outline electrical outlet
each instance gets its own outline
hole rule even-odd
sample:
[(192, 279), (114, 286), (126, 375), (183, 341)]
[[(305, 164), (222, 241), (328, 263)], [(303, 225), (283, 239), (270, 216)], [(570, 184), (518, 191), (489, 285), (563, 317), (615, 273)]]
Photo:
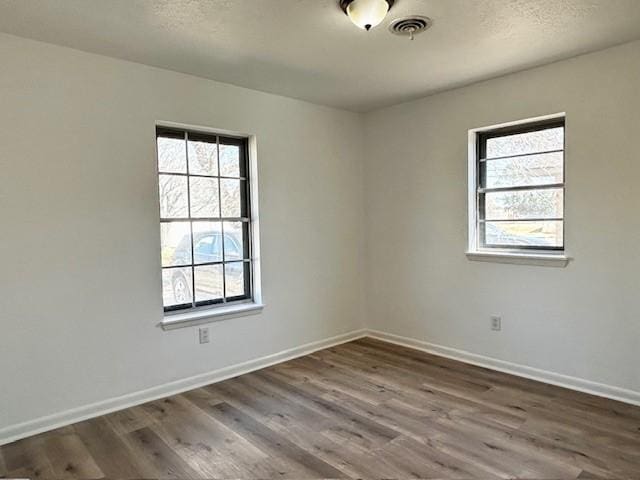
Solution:
[(491, 321), (491, 330), (496, 331), (500, 331), (501, 329), (501, 317), (499, 316), (495, 316), (495, 315), (490, 317)]
[(202, 344), (209, 343), (210, 339), (209, 334), (209, 328), (199, 328), (199, 343)]

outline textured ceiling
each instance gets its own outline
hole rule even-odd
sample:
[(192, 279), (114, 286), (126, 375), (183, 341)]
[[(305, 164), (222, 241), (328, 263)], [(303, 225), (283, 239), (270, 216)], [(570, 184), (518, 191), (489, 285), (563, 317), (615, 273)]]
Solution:
[[(251, 88), (358, 111), (365, 111), (480, 80), (640, 38), (640, 0), (398, 0), (383, 24), (369, 32), (356, 29), (337, 6), (338, 0), (0, 0), (0, 31), (196, 75)], [(386, 28), (392, 19), (409, 14), (421, 14), (433, 18), (434, 26), (413, 41), (391, 35)]]

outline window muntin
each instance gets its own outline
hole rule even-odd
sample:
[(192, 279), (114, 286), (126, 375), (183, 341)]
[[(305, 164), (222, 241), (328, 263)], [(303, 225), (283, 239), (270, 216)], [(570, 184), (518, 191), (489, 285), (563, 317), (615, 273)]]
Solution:
[(478, 248), (486, 249), (563, 251), (564, 244), (564, 119), (556, 119), (549, 121), (530, 123), (488, 131), (478, 132), (477, 139), (476, 231)]
[(199, 307), (245, 301), (252, 298), (251, 283), (252, 264), (250, 238), (250, 215), (247, 140), (243, 139), (170, 128), (157, 127), (158, 177), (159, 185), (163, 306), (165, 311), (185, 310)]

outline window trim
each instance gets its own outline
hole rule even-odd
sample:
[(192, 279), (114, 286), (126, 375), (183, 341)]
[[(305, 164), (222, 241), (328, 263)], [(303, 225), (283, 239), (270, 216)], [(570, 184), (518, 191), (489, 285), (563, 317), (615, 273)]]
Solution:
[[(259, 227), (257, 152), (257, 141), (255, 135), (239, 132), (184, 124), (174, 122), (156, 121), (153, 132), (156, 172), (156, 188), (159, 188), (157, 180), (159, 173), (157, 143), (157, 132), (163, 129), (189, 132), (193, 134), (214, 135), (222, 138), (244, 141), (245, 165), (246, 171), (240, 173), (241, 177), (229, 177), (235, 179), (240, 178), (246, 182), (247, 208), (246, 215), (238, 218), (248, 220), (248, 243), (250, 271), (249, 296), (224, 302), (214, 302), (181, 309), (169, 309), (161, 308), (163, 317), (159, 325), (165, 330), (167, 330), (259, 313), (264, 307), (262, 296), (261, 280)], [(162, 292), (162, 275), (160, 275), (160, 292)], [(158, 221), (161, 219), (158, 202)], [(159, 263), (160, 273), (164, 268)], [(156, 190), (156, 199), (160, 193)], [(221, 175), (220, 179), (228, 178)]]
[[(563, 148), (563, 183), (555, 185), (555, 188), (564, 188), (563, 202), (566, 202), (566, 117), (565, 112), (538, 117), (468, 130), (468, 248), (465, 255), (471, 260), (485, 261), (504, 263), (527, 264), (547, 266), (566, 266), (570, 258), (566, 254), (566, 219), (563, 205), (563, 247), (553, 247), (523, 246), (516, 247), (507, 245), (500, 246), (494, 245), (482, 246), (480, 240), (480, 193), (488, 191), (499, 191), (504, 189), (484, 189), (480, 187), (480, 173), (481, 163), (485, 161), (482, 150), (488, 139), (511, 134), (532, 132), (556, 126), (565, 126), (565, 144)], [(548, 185), (540, 186), (529, 186), (515, 187), (515, 190), (526, 190), (553, 187)], [(512, 192), (514, 187), (504, 188)]]

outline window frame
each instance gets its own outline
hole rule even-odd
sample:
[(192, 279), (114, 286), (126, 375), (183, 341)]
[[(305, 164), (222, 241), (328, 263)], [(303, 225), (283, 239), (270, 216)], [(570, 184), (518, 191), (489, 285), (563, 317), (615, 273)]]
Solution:
[[(566, 199), (566, 117), (564, 113), (560, 113), (547, 116), (528, 119), (497, 125), (475, 129), (469, 131), (469, 237), (467, 254), (470, 258), (474, 256), (483, 258), (471, 258), (485, 260), (493, 258), (512, 256), (547, 259), (556, 257), (563, 260), (568, 260), (565, 256), (566, 246), (566, 213), (565, 209)], [(521, 219), (521, 221), (543, 220), (550, 221), (561, 221), (563, 230), (563, 246), (525, 245), (504, 245), (486, 244), (482, 229), (486, 223), (484, 212), (484, 199), (486, 193), (497, 191), (522, 191), (546, 189), (562, 189), (563, 195), (563, 203), (562, 218), (558, 217), (546, 219), (542, 218)], [(558, 127), (562, 127), (564, 131), (562, 150), (543, 151), (520, 155), (511, 155), (497, 158), (513, 158), (544, 153), (562, 152), (562, 182), (558, 183), (542, 185), (527, 185), (489, 188), (483, 187), (483, 178), (486, 166), (486, 144), (489, 139), (505, 136), (539, 131)]]
[[(176, 175), (187, 179), (187, 217), (164, 218), (159, 210), (159, 225), (176, 222), (188, 222), (190, 235), (191, 264), (163, 266), (160, 261), (161, 271), (184, 268), (191, 268), (191, 303), (165, 306), (163, 301), (163, 311), (168, 323), (182, 324), (192, 316), (198, 319), (197, 323), (202, 323), (203, 314), (220, 311), (222, 315), (232, 314), (245, 308), (255, 310), (256, 306), (262, 307), (258, 285), (259, 271), (257, 264), (257, 216), (253, 215), (257, 207), (257, 199), (254, 199), (255, 167), (251, 157), (255, 149), (254, 138), (250, 136), (223, 131), (172, 124), (157, 123), (155, 131), (155, 145), (158, 194), (158, 203), (160, 207), (159, 183), (160, 175)], [(190, 201), (191, 178), (211, 178), (218, 181), (218, 189), (219, 217), (193, 217), (190, 210)], [(220, 235), (222, 259), (214, 262), (196, 263), (193, 225), (194, 221), (215, 222), (220, 224)], [(217, 167), (216, 175), (194, 174), (189, 173), (188, 143), (190, 136), (207, 140), (215, 139)], [(161, 171), (158, 159), (158, 141), (159, 137), (180, 138), (184, 140), (186, 152), (186, 173), (166, 172)], [(220, 265), (222, 269), (223, 287), (223, 297), (218, 299), (196, 301), (195, 267)], [(222, 209), (220, 181), (226, 179), (240, 180), (241, 184), (241, 217), (222, 217)], [(244, 241), (243, 260), (226, 260), (224, 256), (224, 222), (241, 222)], [(239, 177), (230, 177), (221, 175), (220, 166), (220, 145), (236, 145), (240, 147), (240, 167)], [(244, 270), (244, 295), (230, 297), (226, 297), (226, 269), (229, 264), (240, 264)]]

